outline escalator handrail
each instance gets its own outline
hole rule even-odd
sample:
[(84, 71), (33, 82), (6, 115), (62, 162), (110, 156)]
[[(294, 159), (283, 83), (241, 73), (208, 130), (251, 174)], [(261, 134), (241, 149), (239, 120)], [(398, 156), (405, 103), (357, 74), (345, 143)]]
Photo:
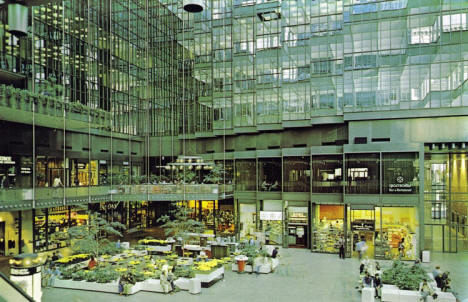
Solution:
[(20, 287), (15, 283), (9, 279), (6, 275), (1, 272), (0, 273), (0, 277), (3, 279), (19, 293), (27, 299), (28, 301), (35, 302), (35, 300), (31, 297)]

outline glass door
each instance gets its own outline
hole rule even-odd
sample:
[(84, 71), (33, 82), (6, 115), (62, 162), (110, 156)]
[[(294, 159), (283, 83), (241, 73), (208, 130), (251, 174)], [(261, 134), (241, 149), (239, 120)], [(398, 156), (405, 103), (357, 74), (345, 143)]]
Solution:
[(352, 242), (352, 255), (358, 257), (358, 252), (356, 249), (356, 244), (361, 241), (365, 241), (368, 248), (363, 254), (363, 257), (374, 257), (374, 248), (375, 226), (375, 209), (351, 209), (350, 214), (350, 227), (352, 234), (351, 238)]

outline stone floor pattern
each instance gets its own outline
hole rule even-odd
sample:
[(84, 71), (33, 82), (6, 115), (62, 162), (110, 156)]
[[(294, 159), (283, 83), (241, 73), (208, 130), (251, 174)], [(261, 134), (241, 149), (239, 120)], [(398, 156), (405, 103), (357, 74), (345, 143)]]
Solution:
[[(127, 297), (111, 294), (53, 288), (44, 290), (42, 302), (108, 302), (118, 302), (122, 301), (131, 302), (144, 302), (148, 301), (169, 302), (218, 302), (222, 301), (271, 302), (279, 301), (298, 302), (332, 302), (336, 301), (355, 302), (360, 301), (360, 293), (354, 288), (357, 284), (359, 261), (355, 259), (340, 260), (337, 255), (311, 253), (308, 249), (281, 249), (281, 264), (273, 274), (263, 275), (238, 274), (230, 271), (226, 272), (224, 280), (218, 282), (209, 288), (203, 288), (201, 294), (192, 295), (184, 291), (167, 295), (155, 293), (142, 292)], [(423, 264), (431, 272), (435, 265), (441, 265), (443, 271), (450, 270), (453, 288), (459, 293), (460, 301), (468, 301), (468, 254), (464, 253), (457, 254), (432, 254), (431, 263)], [(391, 263), (387, 261), (379, 261), (385, 267)]]

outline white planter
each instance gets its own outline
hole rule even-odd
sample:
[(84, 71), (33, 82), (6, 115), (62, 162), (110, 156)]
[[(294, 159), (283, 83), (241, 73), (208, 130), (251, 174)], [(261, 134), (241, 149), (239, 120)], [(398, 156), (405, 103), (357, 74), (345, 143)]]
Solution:
[(142, 282), (138, 282), (137, 284), (140, 283), (140, 288), (142, 291), (159, 292), (163, 293), (164, 291), (159, 279), (148, 279)]
[(191, 279), (185, 278), (178, 278), (178, 279), (174, 281), (174, 283), (179, 289), (184, 290), (189, 290), (189, 285), (190, 287), (189, 280)]
[(105, 283), (89, 282), (82, 280), (83, 281), (66, 280), (56, 279), (54, 283), (54, 287), (73, 289), (85, 290), (92, 291), (98, 291), (103, 292), (118, 293), (118, 282), (114, 281), (109, 283)]
[[(276, 269), (279, 264), (279, 260), (277, 259), (271, 259), (271, 264), (269, 263), (261, 265), (260, 264), (259, 273), (265, 273), (263, 274), (271, 273), (273, 267), (273, 270)], [(253, 272), (253, 267), (250, 265), (246, 265), (244, 269), (245, 272)], [(233, 263), (232, 266), (232, 271), (238, 271), (238, 267), (237, 263)]]
[(221, 267), (208, 274), (195, 274), (195, 278), (199, 279), (202, 283), (208, 283), (214, 280), (224, 274), (224, 266)]
[(155, 246), (147, 245), (147, 251), (158, 252), (170, 252), (171, 250), (171, 245), (161, 246)]
[[(102, 283), (82, 281), (66, 280), (57, 279), (54, 284), (54, 287), (73, 289), (85, 290), (90, 291), (96, 291), (112, 293), (118, 293), (118, 282), (114, 281), (109, 283)], [(131, 288), (129, 294), (134, 294), (140, 291), (160, 292), (164, 292), (159, 279), (149, 279), (142, 282), (138, 282), (133, 286)]]

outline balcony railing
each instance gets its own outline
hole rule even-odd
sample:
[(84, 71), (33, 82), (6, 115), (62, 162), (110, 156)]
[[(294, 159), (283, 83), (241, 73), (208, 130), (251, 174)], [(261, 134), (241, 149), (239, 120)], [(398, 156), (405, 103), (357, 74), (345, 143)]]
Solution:
[(223, 199), (231, 195), (233, 191), (233, 185), (204, 184), (154, 184), (149, 185), (126, 185), (104, 186), (76, 187), (43, 188), (45, 187), (18, 189), (0, 189), (0, 209), (13, 210), (18, 210), (32, 208), (34, 199), (36, 207), (44, 207), (61, 205), (68, 204), (111, 201), (134, 200), (166, 201), (179, 200), (204, 199), (212, 200), (219, 199)]
[(71, 103), (65, 102), (59, 97), (48, 96), (32, 92), (27, 90), (17, 89), (11, 86), (0, 85), (0, 107), (4, 107), (19, 110), (37, 113), (53, 117), (63, 118), (65, 113), (65, 117), (69, 119), (94, 124), (101, 127), (110, 129), (111, 121), (111, 113), (100, 109), (91, 108), (77, 102)]

